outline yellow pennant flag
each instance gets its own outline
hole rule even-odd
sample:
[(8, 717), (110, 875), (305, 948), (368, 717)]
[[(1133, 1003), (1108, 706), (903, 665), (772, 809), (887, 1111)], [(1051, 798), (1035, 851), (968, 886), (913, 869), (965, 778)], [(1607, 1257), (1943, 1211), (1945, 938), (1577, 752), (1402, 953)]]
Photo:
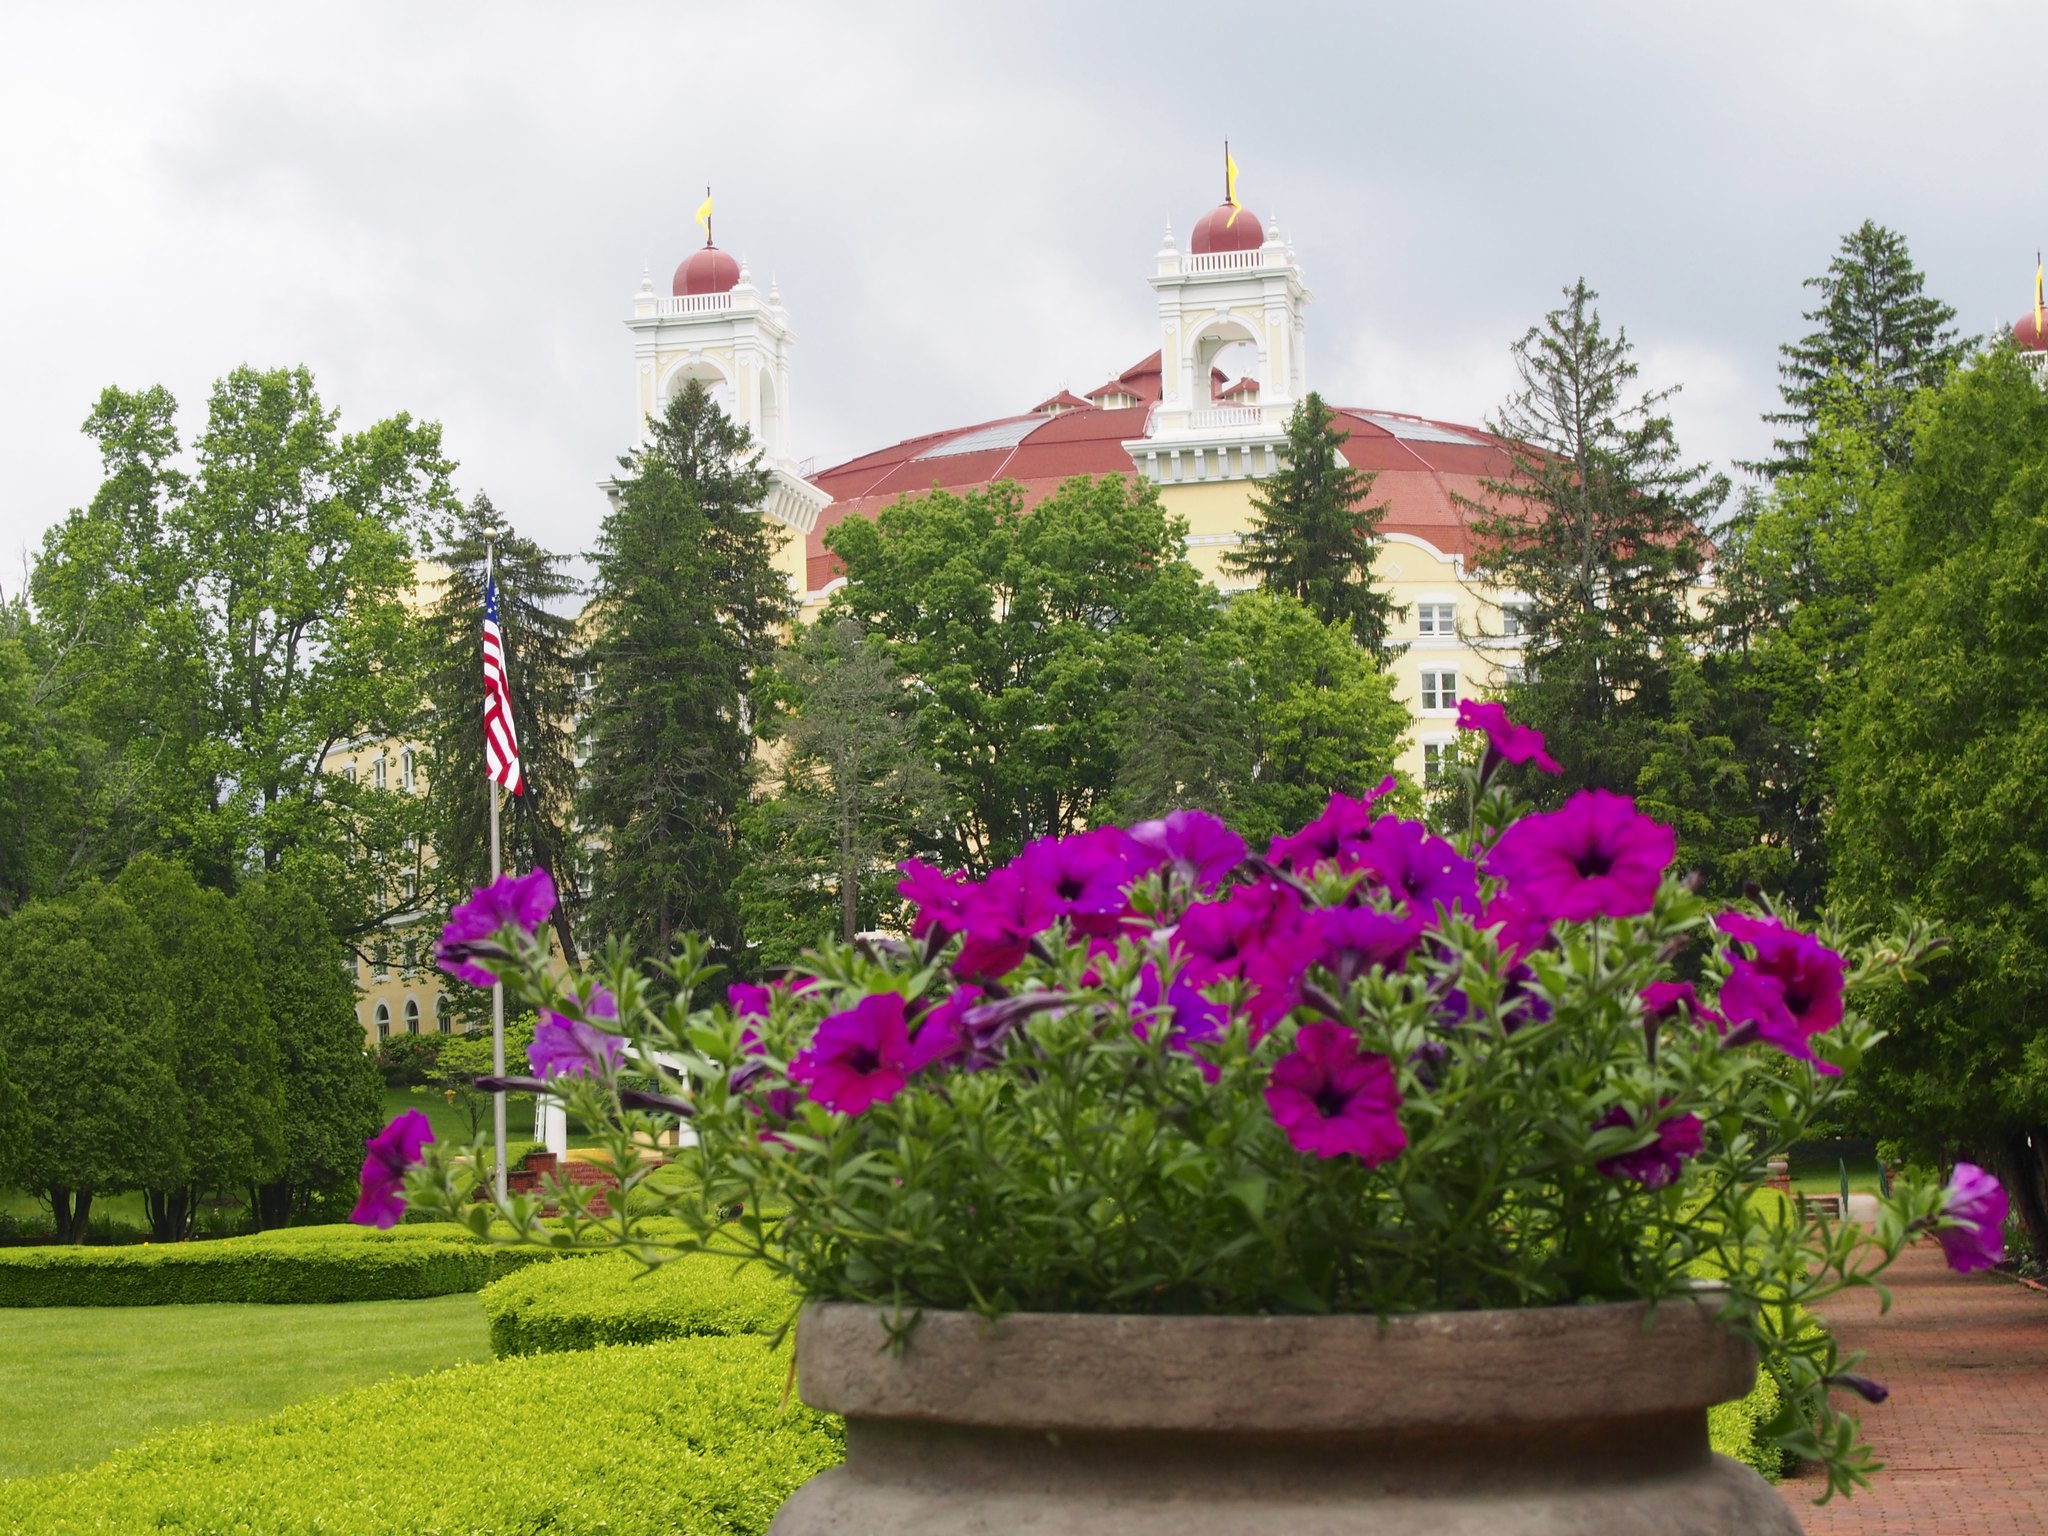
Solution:
[(705, 231), (707, 246), (711, 241), (711, 219), (713, 208), (713, 201), (707, 186), (707, 195), (696, 211), (696, 220)]
[(2043, 268), (2040, 253), (2037, 252), (2036, 292), (2035, 297), (2034, 318), (2036, 337), (2037, 341), (2042, 339), (2044, 334), (2044, 315)]
[(1226, 142), (1226, 200), (1234, 209), (1226, 223), (1226, 230), (1232, 226), (1241, 208), (1235, 189), (1238, 172), (1237, 164), (1230, 154)]

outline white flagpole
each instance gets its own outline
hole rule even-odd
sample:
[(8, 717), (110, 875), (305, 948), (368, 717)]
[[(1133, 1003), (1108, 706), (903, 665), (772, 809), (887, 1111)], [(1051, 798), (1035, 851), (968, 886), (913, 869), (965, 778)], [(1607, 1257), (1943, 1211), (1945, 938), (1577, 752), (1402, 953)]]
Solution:
[[(494, 1167), (496, 1199), (502, 1203), (507, 1197), (507, 1111), (504, 1091), (493, 1094), (493, 1117), (495, 1150)], [(504, 1003), (502, 982), (494, 982), (492, 991), (493, 1031), (493, 1074), (501, 1079), (505, 1072)], [(494, 884), (501, 874), (500, 787), (495, 780), (487, 779), (490, 797), (490, 876)], [(487, 591), (494, 580), (494, 544), (487, 535)]]

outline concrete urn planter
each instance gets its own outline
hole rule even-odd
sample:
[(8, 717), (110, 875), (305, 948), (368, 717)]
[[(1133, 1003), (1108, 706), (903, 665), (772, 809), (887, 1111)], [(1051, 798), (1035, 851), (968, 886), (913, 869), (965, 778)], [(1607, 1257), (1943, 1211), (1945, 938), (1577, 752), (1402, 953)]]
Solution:
[(798, 1375), (804, 1401), (847, 1418), (848, 1460), (797, 1490), (773, 1521), (770, 1536), (1379, 1536), (1798, 1536), (1800, 1527), (1781, 1497), (1753, 1471), (1708, 1450), (1706, 1408), (1749, 1392), (1757, 1366), (1752, 1346), (1717, 1325), (1708, 1300), (1667, 1301), (1646, 1325), (1644, 1304), (1369, 1317), (1167, 1317), (1020, 1313), (992, 1326), (969, 1313), (925, 1313), (900, 1350), (891, 1350), (882, 1310), (838, 1303), (808, 1306), (798, 1326)]

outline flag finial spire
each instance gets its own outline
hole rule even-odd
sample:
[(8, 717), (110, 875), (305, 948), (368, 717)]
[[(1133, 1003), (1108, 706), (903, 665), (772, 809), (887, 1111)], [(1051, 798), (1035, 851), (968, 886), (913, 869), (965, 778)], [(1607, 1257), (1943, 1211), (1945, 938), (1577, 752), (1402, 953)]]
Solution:
[(712, 222), (713, 202), (711, 188), (707, 183), (705, 197), (696, 212), (696, 219), (705, 231), (705, 244), (707, 248), (712, 247)]

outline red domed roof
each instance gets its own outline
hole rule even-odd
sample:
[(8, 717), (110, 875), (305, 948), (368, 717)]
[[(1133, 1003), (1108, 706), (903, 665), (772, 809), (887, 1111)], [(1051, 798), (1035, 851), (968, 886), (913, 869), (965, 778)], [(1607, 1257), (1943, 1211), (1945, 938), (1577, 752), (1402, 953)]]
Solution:
[(2030, 309), (2013, 326), (2012, 332), (2015, 343), (2020, 350), (2032, 352), (2048, 351), (2048, 322), (2037, 330), (2035, 310)]
[(1264, 231), (1258, 218), (1248, 210), (1225, 202), (1206, 213), (1196, 223), (1190, 239), (1189, 249), (1194, 255), (1258, 249), (1264, 242)]
[(676, 269), (671, 292), (676, 296), (712, 294), (730, 291), (738, 284), (740, 273), (739, 263), (730, 255), (708, 244), (689, 255)]

